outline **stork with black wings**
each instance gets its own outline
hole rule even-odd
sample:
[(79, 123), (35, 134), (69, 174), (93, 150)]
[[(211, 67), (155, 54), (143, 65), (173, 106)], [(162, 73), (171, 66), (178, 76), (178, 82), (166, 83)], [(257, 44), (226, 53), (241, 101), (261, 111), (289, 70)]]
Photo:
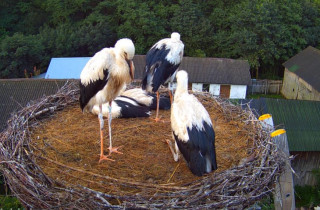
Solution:
[(199, 176), (217, 169), (215, 146), (215, 134), (210, 117), (207, 111), (194, 95), (188, 93), (188, 73), (182, 70), (177, 73), (177, 87), (171, 110), (171, 125), (173, 138), (175, 143), (173, 148), (172, 141), (167, 140), (175, 161), (179, 161), (180, 151), (186, 161), (188, 166), (193, 174)]
[[(180, 38), (180, 34), (175, 32), (171, 34), (171, 38), (166, 38), (159, 41), (151, 47), (146, 56), (146, 63), (145, 70), (142, 82), (142, 89), (147, 91), (152, 92), (157, 94), (157, 105), (156, 116), (155, 120), (159, 121), (158, 113), (159, 111), (159, 94), (158, 90), (161, 85), (166, 84), (173, 81), (177, 70), (182, 60), (184, 51), (184, 45)], [(170, 98), (172, 104), (172, 90), (169, 91)]]
[[(99, 104), (99, 112), (98, 117), (100, 125), (100, 132), (101, 150), (99, 163), (103, 160), (113, 160), (107, 157), (113, 152), (119, 153), (118, 148), (112, 147), (111, 126), (112, 115), (111, 108), (112, 101), (118, 96), (125, 85), (133, 80), (134, 76), (134, 68), (132, 60), (135, 53), (135, 48), (133, 42), (129, 39), (125, 38), (117, 41), (114, 48), (105, 48), (95, 54), (88, 62), (83, 69), (80, 76), (80, 106), (83, 111), (91, 112), (94, 105)], [(110, 144), (109, 145), (109, 155), (105, 157), (103, 150), (103, 131), (104, 123), (102, 111), (102, 103), (109, 102), (109, 120), (108, 118)]]

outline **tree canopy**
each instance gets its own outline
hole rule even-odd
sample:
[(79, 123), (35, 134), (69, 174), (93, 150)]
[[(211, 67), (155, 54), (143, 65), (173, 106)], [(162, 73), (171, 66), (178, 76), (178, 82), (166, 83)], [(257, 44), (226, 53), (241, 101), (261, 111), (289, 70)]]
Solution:
[(252, 71), (252, 77), (267, 78), (281, 77), (283, 73), (282, 63), (309, 45), (319, 48), (320, 34), (320, 0), (281, 0), (277, 1), (263, 0), (200, 1), (192, 0), (166, 0), (158, 1), (126, 0), (103, 1), (93, 0), (32, 0), (27, 2), (20, 0), (1, 0), (0, 5), (0, 78), (12, 78), (23, 77), (37, 69), (44, 73), (52, 57), (91, 56), (104, 47), (111, 47), (120, 38), (127, 37), (132, 39), (135, 44), (137, 54), (146, 54), (149, 48), (160, 39), (168, 37), (175, 31), (181, 33), (181, 38), (185, 45), (185, 56), (200, 57), (221, 57), (248, 60)]

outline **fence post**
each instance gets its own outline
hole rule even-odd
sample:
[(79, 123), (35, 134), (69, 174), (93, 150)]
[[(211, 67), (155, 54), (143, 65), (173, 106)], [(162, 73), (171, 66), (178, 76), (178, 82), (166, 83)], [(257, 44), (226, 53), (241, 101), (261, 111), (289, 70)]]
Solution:
[[(276, 210), (294, 210), (295, 208), (294, 185), (293, 180), (293, 176), (291, 170), (291, 165), (288, 159), (284, 170), (276, 183), (274, 195), (274, 202)], [(266, 114), (259, 117), (259, 119), (262, 125), (270, 130), (270, 135), (274, 141), (280, 151), (281, 150), (289, 159), (289, 149), (286, 132), (284, 129), (281, 129), (274, 131), (272, 116), (270, 114)]]

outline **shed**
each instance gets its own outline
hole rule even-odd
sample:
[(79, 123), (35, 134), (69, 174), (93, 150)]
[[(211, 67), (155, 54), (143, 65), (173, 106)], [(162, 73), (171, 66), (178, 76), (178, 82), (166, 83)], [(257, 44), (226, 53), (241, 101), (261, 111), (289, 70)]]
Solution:
[[(184, 57), (181, 64), (179, 68), (187, 71), (189, 75), (189, 84), (190, 88), (194, 91), (205, 91), (209, 92), (214, 95), (223, 97), (228, 98), (245, 98), (246, 94), (247, 86), (251, 84), (250, 67), (248, 61), (244, 60), (240, 60), (221, 58), (208, 58), (188, 57)], [(141, 82), (145, 66), (145, 55), (136, 55), (133, 60), (135, 67), (135, 79), (137, 82)], [(175, 87), (175, 83), (173, 83), (172, 86)]]
[(320, 101), (320, 50), (310, 46), (305, 49), (296, 55), (291, 58), (283, 64), (285, 68), (284, 75), (283, 84), (281, 92), (287, 99), (312, 100)]
[(189, 74), (189, 82), (192, 83), (192, 90), (207, 91), (216, 96), (233, 99), (236, 98), (246, 98), (247, 86), (251, 84), (250, 67), (248, 61), (244, 60), (240, 60), (223, 58), (205, 58), (185, 57), (182, 62), (180, 69), (185, 69)]
[(251, 108), (256, 109), (257, 116), (268, 113), (272, 115), (275, 126), (279, 126), (285, 128), (287, 135), (290, 153), (290, 154), (295, 156), (291, 164), (298, 176), (293, 177), (295, 185), (305, 185), (307, 184), (312, 185), (316, 184), (315, 178), (312, 174), (312, 170), (316, 168), (320, 168), (320, 101), (296, 100), (262, 98), (259, 99), (247, 100), (241, 100), (240, 103), (244, 104), (249, 103)]

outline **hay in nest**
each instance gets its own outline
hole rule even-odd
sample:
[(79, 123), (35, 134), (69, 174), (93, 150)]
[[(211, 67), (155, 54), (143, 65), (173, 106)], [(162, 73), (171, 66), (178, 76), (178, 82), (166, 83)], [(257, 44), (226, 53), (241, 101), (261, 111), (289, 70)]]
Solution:
[[(271, 192), (275, 181), (283, 169), (286, 159), (273, 143), (268, 131), (263, 128), (250, 110), (244, 111), (238, 106), (203, 93), (195, 94), (208, 110), (215, 128), (216, 136), (216, 147), (218, 170), (202, 177), (196, 177), (190, 172), (182, 157), (179, 162), (175, 162), (165, 140), (171, 138), (170, 122), (156, 123), (148, 118), (122, 119), (114, 119), (112, 123), (114, 146), (122, 146), (121, 150), (124, 154), (111, 154), (115, 162), (108, 161), (98, 164), (100, 146), (99, 141), (99, 129), (97, 116), (89, 114), (82, 114), (78, 105), (79, 90), (77, 83), (68, 83), (55, 94), (33, 102), (12, 116), (7, 130), (1, 134), (0, 151), (1, 162), (0, 166), (6, 181), (14, 193), (25, 206), (29, 208), (163, 208), (243, 208), (251, 205)], [(170, 120), (170, 110), (159, 112), (165, 122)], [(107, 132), (105, 128), (105, 148), (108, 144)]]

